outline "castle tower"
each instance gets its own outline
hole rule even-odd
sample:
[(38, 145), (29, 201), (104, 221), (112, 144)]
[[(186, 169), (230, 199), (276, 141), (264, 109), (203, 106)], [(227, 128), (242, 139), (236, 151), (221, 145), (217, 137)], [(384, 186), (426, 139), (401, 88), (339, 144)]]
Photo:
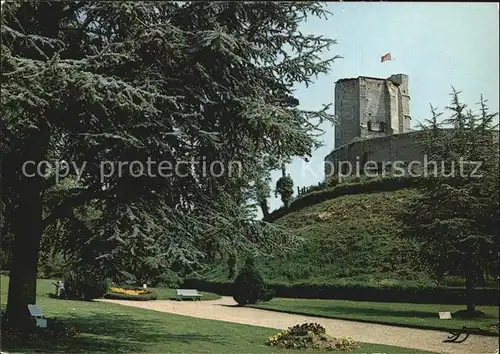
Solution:
[(403, 74), (396, 74), (387, 79), (375, 78), (361, 76), (357, 78), (347, 79), (342, 79), (336, 82), (335, 89), (335, 114), (337, 118), (337, 123), (335, 127), (335, 148), (347, 144), (357, 138), (365, 138), (397, 134), (410, 131), (411, 121), (409, 106), (408, 76)]

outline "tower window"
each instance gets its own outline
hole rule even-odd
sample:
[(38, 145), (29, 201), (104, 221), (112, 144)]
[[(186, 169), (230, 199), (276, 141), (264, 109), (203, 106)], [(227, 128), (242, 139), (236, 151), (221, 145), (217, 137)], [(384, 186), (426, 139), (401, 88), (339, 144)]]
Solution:
[(380, 122), (380, 132), (385, 132), (386, 130), (386, 123), (384, 122)]
[(372, 131), (372, 125), (370, 119), (367, 123), (367, 125), (368, 131)]

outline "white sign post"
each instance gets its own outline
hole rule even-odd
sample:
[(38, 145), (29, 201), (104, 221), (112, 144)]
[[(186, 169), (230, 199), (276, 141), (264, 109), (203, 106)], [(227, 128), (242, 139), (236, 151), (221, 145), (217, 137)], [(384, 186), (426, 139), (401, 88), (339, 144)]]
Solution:
[(452, 319), (451, 314), (450, 312), (439, 312), (439, 318), (442, 319)]

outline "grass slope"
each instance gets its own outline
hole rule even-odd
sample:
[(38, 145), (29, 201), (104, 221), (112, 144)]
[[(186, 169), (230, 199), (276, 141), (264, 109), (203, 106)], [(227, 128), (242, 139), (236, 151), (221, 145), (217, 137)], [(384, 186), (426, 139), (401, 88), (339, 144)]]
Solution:
[[(256, 260), (256, 265), (269, 284), (313, 284), (318, 285), (341, 284), (359, 284), (378, 287), (393, 286), (436, 286), (436, 282), (427, 274), (415, 270), (408, 258), (415, 254), (416, 246), (408, 240), (400, 238), (401, 225), (397, 218), (397, 214), (410, 199), (418, 195), (418, 189), (408, 188), (393, 191), (348, 195), (329, 200), (292, 212), (277, 220), (276, 223), (303, 237), (307, 241), (298, 250), (284, 257), (261, 259)], [(230, 282), (229, 269), (226, 263), (221, 262), (202, 275), (205, 280), (216, 282)], [(464, 280), (454, 277), (443, 279), (441, 285), (464, 287)]]
[[(51, 299), (46, 296), (52, 289), (51, 280), (39, 280), (37, 302), (47, 317), (55, 317), (74, 324), (80, 328), (81, 334), (72, 340), (58, 340), (51, 343), (47, 342), (20, 348), (1, 348), (10, 351), (57, 353), (90, 353), (94, 352), (107, 353), (296, 353), (296, 350), (278, 350), (264, 345), (266, 338), (276, 333), (276, 330), (266, 328), (193, 318), (105, 303)], [(352, 351), (354, 353), (426, 353), (410, 349), (380, 345), (362, 344), (362, 348)], [(8, 277), (1, 277), (2, 308), (5, 307), (8, 285)]]
[(352, 320), (403, 326), (436, 329), (462, 329), (462, 327), (475, 328), (490, 334), (498, 334), (499, 312), (499, 306), (481, 306), (477, 308), (485, 313), (484, 317), (468, 319), (454, 317), (450, 320), (439, 320), (438, 312), (448, 311), (452, 313), (459, 310), (463, 310), (463, 306), (457, 305), (417, 304), (364, 302), (340, 300), (317, 300), (295, 299), (276, 298), (268, 302), (252, 306), (264, 309), (293, 313), (331, 318)]
[[(413, 270), (408, 264), (407, 256), (413, 252), (414, 248), (408, 241), (399, 239), (398, 234), (401, 227), (394, 214), (400, 210), (405, 202), (418, 193), (414, 189), (403, 189), (395, 191), (344, 196), (316, 204), (291, 213), (275, 222), (304, 237), (306, 242), (299, 250), (283, 258), (257, 260), (256, 264), (268, 283), (291, 284), (297, 283), (312, 284), (332, 284), (346, 282), (389, 285), (403, 281), (429, 283), (428, 277)], [(226, 265), (220, 265), (205, 275), (208, 280), (228, 281), (228, 269)]]

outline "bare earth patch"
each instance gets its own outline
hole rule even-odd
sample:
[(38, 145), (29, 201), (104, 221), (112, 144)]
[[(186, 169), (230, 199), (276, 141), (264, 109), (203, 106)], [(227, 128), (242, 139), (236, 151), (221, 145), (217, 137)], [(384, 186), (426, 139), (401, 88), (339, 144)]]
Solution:
[(142, 301), (113, 300), (103, 299), (98, 301), (106, 302), (199, 318), (245, 324), (276, 329), (285, 329), (291, 326), (307, 322), (313, 322), (321, 324), (326, 329), (326, 333), (335, 337), (349, 337), (361, 342), (389, 345), (429, 351), (438, 353), (493, 354), (498, 350), (498, 337), (470, 335), (468, 339), (462, 343), (443, 343), (450, 333), (438, 331), (398, 327), (322, 318), (274, 312), (252, 308), (238, 307), (231, 297), (223, 297), (222, 299), (211, 301), (172, 301), (168, 300)]

